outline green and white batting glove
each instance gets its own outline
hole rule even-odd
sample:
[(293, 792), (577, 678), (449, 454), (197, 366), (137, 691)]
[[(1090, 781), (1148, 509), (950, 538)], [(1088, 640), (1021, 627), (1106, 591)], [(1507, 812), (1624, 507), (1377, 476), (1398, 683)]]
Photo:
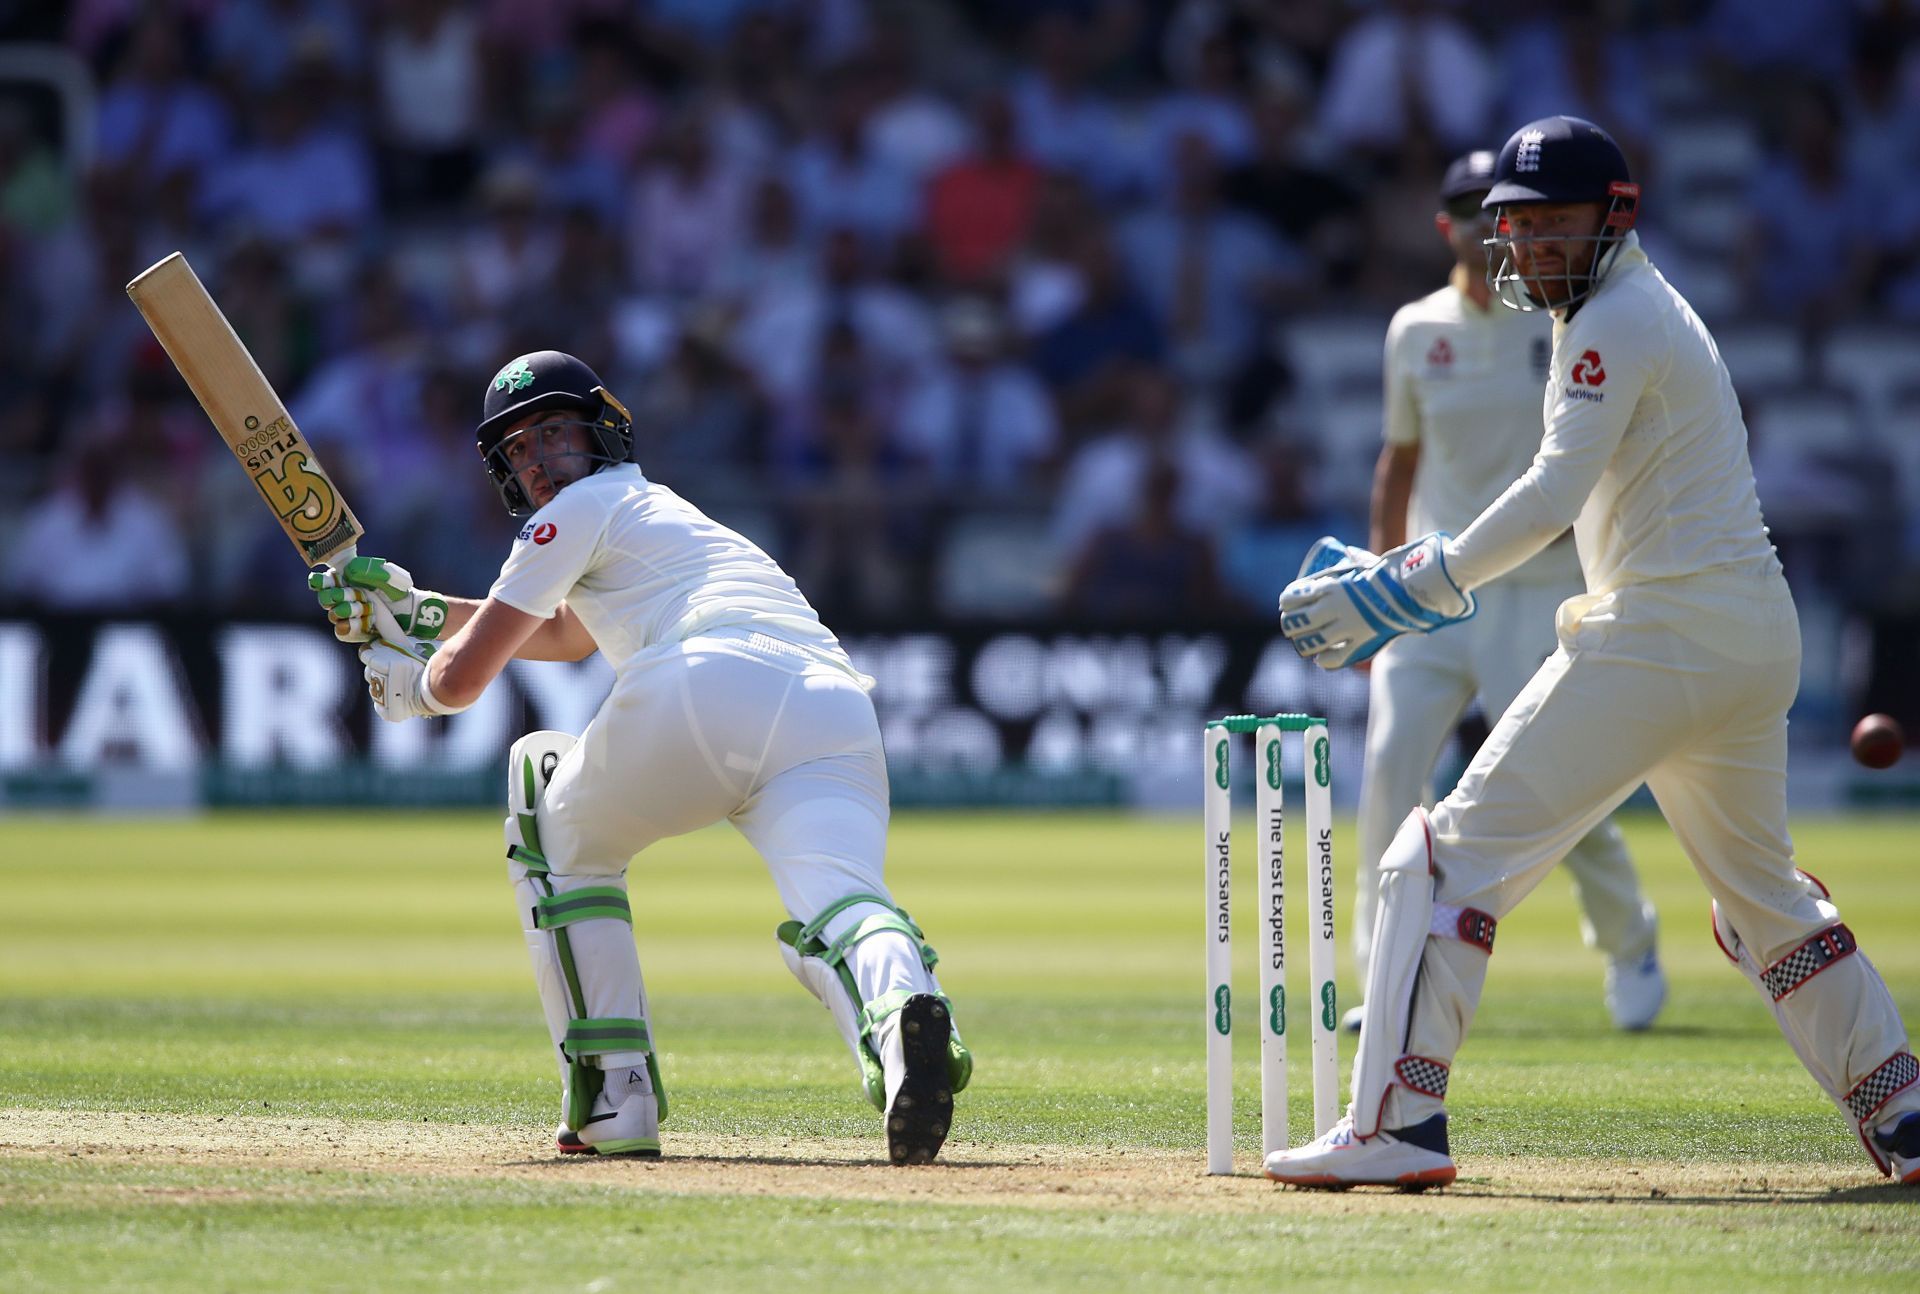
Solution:
[(398, 724), (410, 718), (434, 717), (457, 713), (469, 707), (446, 705), (433, 695), (428, 679), (428, 662), (435, 648), (432, 644), (410, 639), (409, 645), (419, 653), (411, 655), (382, 641), (364, 644), (358, 653), (363, 666), (363, 676), (380, 718)]
[(309, 575), (309, 585), (331, 620), (336, 637), (347, 643), (364, 643), (379, 637), (370, 600), (376, 597), (383, 598), (402, 631), (414, 640), (432, 641), (445, 629), (448, 605), (443, 595), (415, 587), (407, 569), (379, 557), (354, 557), (341, 568), (316, 571)]

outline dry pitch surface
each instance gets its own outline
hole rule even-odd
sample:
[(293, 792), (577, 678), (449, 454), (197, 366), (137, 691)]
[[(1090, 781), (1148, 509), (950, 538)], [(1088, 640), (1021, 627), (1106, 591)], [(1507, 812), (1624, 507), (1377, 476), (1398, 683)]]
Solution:
[[(1242, 1155), (1242, 1175), (1230, 1179), (1205, 1176), (1197, 1153), (950, 1142), (939, 1165), (918, 1169), (895, 1168), (876, 1156), (872, 1139), (770, 1140), (692, 1135), (670, 1139), (668, 1158), (653, 1160), (560, 1157), (524, 1128), (419, 1123), (54, 1111), (0, 1109), (0, 1161), (81, 1157), (112, 1163), (404, 1176), (409, 1178), (553, 1180), (679, 1195), (825, 1197), (837, 1199), (1189, 1214), (1339, 1214), (1359, 1211), (1484, 1213), (1522, 1205), (1696, 1205), (1830, 1203), (1850, 1197), (1899, 1198), (1877, 1174), (1809, 1165), (1649, 1164), (1597, 1159), (1468, 1158), (1454, 1187), (1421, 1195), (1376, 1189), (1336, 1193), (1283, 1189), (1258, 1176), (1250, 1155)], [(265, 1187), (253, 1197), (240, 1189), (128, 1186), (132, 1194), (199, 1202), (211, 1196), (265, 1200), (299, 1194), (288, 1187)], [(0, 1173), (0, 1206), (50, 1202), (42, 1192), (24, 1193)]]

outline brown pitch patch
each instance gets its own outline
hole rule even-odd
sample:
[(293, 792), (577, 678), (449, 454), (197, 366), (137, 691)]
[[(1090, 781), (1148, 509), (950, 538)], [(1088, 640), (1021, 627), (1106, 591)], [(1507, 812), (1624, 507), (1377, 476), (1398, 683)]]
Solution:
[[(637, 1193), (799, 1197), (1105, 1211), (1261, 1214), (1336, 1214), (1354, 1211), (1477, 1214), (1523, 1205), (1644, 1206), (1817, 1203), (1876, 1189), (1885, 1182), (1863, 1164), (1857, 1170), (1805, 1164), (1678, 1163), (1467, 1156), (1455, 1187), (1418, 1196), (1372, 1189), (1335, 1193), (1283, 1189), (1259, 1176), (1254, 1155), (1242, 1153), (1239, 1177), (1207, 1177), (1202, 1150), (1118, 1149), (949, 1141), (940, 1163), (917, 1169), (886, 1164), (878, 1130), (871, 1140), (666, 1134), (663, 1160), (560, 1157), (542, 1131), (518, 1126), (25, 1109), (0, 1107), (0, 1162), (84, 1157), (105, 1164), (223, 1168), (252, 1166), (316, 1177), (311, 1184), (264, 1182), (256, 1191), (227, 1187), (122, 1186), (111, 1189), (128, 1199), (189, 1203), (284, 1197), (351, 1196), (359, 1192), (335, 1174), (374, 1174), (442, 1180), (523, 1179), (630, 1189)], [(0, 1204), (29, 1199), (0, 1172)]]

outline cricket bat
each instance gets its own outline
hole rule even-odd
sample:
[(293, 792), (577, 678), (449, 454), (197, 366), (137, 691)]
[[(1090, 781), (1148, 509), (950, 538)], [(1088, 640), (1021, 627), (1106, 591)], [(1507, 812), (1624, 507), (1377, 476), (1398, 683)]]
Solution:
[[(125, 289), (220, 435), (250, 478), (309, 567), (325, 565), (338, 569), (355, 555), (364, 530), (248, 350), (183, 255), (175, 251), (130, 281)], [(381, 640), (419, 659), (419, 655), (381, 598), (371, 601)]]

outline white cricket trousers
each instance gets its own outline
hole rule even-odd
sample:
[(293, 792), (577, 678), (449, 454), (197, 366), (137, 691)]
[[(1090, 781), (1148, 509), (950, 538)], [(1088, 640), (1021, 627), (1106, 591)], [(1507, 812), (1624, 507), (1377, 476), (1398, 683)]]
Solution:
[[(1491, 728), (1555, 648), (1555, 612), (1570, 590), (1562, 580), (1522, 580), (1509, 577), (1477, 590), (1478, 613), (1466, 623), (1430, 634), (1402, 636), (1374, 658), (1358, 823), (1359, 842), (1352, 934), (1357, 977), (1364, 983), (1368, 974), (1381, 857), (1410, 809), (1430, 800), (1435, 763), (1451, 732), (1475, 698)], [(1620, 830), (1609, 817), (1575, 841), (1565, 857), (1582, 914), (1580, 931), (1587, 946), (1620, 963), (1636, 962), (1655, 945), (1656, 915), (1644, 896)]]
[[(890, 791), (873, 703), (853, 677), (762, 633), (729, 629), (688, 640), (675, 652), (620, 677), (578, 744), (557, 768), (541, 808), (540, 831), (549, 864), (557, 875), (618, 875), (652, 842), (729, 820), (762, 856), (789, 916), (806, 923), (836, 901), (863, 892), (892, 901), (883, 879)], [(885, 933), (862, 941), (849, 963), (868, 1001), (895, 989), (930, 992), (931, 980), (906, 937)], [(863, 903), (839, 913), (825, 929), (830, 940), (880, 909)], [(633, 889), (646, 893), (643, 859)]]
[[(1787, 713), (1799, 681), (1800, 639), (1792, 598), (1776, 563), (1770, 559), (1568, 600), (1558, 616), (1559, 647), (1503, 716), (1455, 789), (1431, 813), (1430, 857), (1436, 905), (1477, 909), (1497, 919), (1514, 908), (1563, 854), (1645, 780), (1719, 911), (1747, 951), (1787, 990), (1770, 1005), (1809, 1071), (1837, 1102), (1877, 1121), (1920, 1104), (1905, 1028), (1889, 992), (1863, 952), (1833, 956), (1838, 912), (1796, 868), (1786, 815)], [(1474, 944), (1435, 935), (1426, 938), (1404, 1051), (1450, 1067), (1479, 999), (1490, 957)], [(1440, 1108), (1437, 1099), (1402, 1086), (1392, 1090), (1384, 1127), (1404, 1126)]]

